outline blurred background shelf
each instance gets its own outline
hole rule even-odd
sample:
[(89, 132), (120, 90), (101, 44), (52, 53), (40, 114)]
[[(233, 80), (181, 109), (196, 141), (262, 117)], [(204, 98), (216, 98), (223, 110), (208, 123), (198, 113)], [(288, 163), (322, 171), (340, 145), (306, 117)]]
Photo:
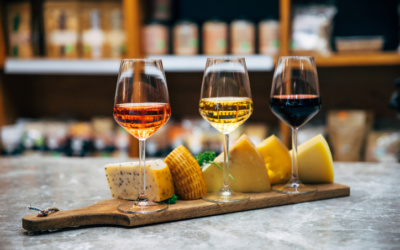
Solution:
[(57, 74), (71, 74), (80, 75), (84, 74), (109, 75), (113, 75), (118, 74), (120, 60), (116, 59), (96, 60), (74, 59), (17, 59), (9, 58), (5, 60), (4, 72), (7, 74), (32, 74), (36, 75)]
[[(254, 105), (254, 112), (247, 123), (258, 123), (268, 128), (268, 133), (274, 133), (290, 147), (290, 130), (273, 115), (268, 106), (268, 101), (275, 62), (279, 56), (302, 55), (313, 55), (316, 59), (323, 105), (321, 111), (310, 121), (313, 126), (325, 125), (328, 112), (332, 110), (366, 110), (373, 114), (376, 122), (400, 128), (400, 120), (396, 118), (397, 110), (389, 108), (389, 102), (397, 90), (395, 83), (400, 76), (400, 55), (398, 51), (399, 39), (398, 29), (399, 13), (397, 13), (398, 0), (377, 1), (371, 0), (362, 1), (328, 0), (252, 0), (244, 2), (237, 0), (204, 0), (200, 1), (174, 0), (152, 0), (148, 1), (136, 0), (70, 0), (78, 4), (89, 2), (93, 3), (118, 2), (123, 17), (122, 24), (126, 37), (123, 58), (146, 58), (143, 46), (143, 29), (148, 25), (154, 11), (161, 10), (163, 14), (170, 14), (169, 19), (163, 23), (169, 30), (169, 42), (168, 51), (163, 56), (150, 56), (162, 59), (167, 79), (174, 122), (180, 122), (190, 118), (201, 119), (198, 113), (198, 101), (206, 58), (202, 49), (202, 25), (207, 21), (217, 16), (230, 27), (233, 20), (245, 15), (256, 27), (262, 19), (274, 20), (279, 23), (279, 31), (278, 50), (266, 55), (260, 55), (259, 40), (255, 44), (256, 50), (254, 55), (245, 56), (250, 79)], [(16, 123), (17, 118), (48, 119), (59, 119), (70, 118), (83, 121), (89, 121), (94, 117), (106, 117), (111, 118), (116, 79), (119, 67), (120, 59), (106, 59), (102, 56), (97, 59), (82, 59), (92, 57), (84, 54), (84, 46), (78, 45), (80, 54), (71, 59), (49, 59), (51, 56), (45, 47), (46, 29), (40, 27), (46, 19), (41, 6), (48, 2), (60, 2), (55, 0), (5, 0), (0, 3), (0, 126)], [(319, 4), (334, 5), (338, 12), (331, 21), (333, 25), (332, 34), (325, 41), (330, 47), (329, 51), (318, 51), (316, 47), (306, 52), (296, 52), (294, 29), (296, 14), (300, 7), (310, 8)], [(32, 31), (33, 59), (11, 58), (14, 53), (10, 46), (9, 32), (13, 23), (8, 17), (8, 7), (16, 2), (27, 2), (31, 3)], [(198, 56), (178, 56), (174, 54), (173, 26), (184, 17), (190, 18), (199, 27)], [(340, 53), (336, 43), (338, 37), (357, 37), (362, 39), (369, 36), (377, 36), (383, 38), (383, 46), (374, 52)], [(137, 156), (137, 142), (132, 142), (130, 152), (132, 156)], [(154, 8), (163, 5), (170, 3), (169, 8)], [(318, 22), (313, 22), (299, 27), (312, 26)], [(35, 35), (39, 34), (43, 36), (38, 41)], [(328, 52), (329, 56), (322, 56), (323, 52)], [(101, 19), (103, 23), (112, 23)], [(256, 31), (256, 40), (260, 31)]]
[[(216, 56), (197, 55), (199, 56), (180, 56), (169, 55), (165, 56), (152, 56), (148, 58), (158, 58), (162, 59), (165, 72), (203, 72), (205, 68), (207, 58)], [(274, 68), (274, 59), (272, 56), (264, 55), (245, 55), (246, 64), (248, 71), (272, 71)]]
[[(86, 74), (107, 75), (114, 75), (118, 74), (120, 60), (118, 59), (89, 60), (85, 59), (49, 59), (45, 58), (41, 59), (19, 59), (9, 58), (5, 60), (4, 72), (8, 74), (69, 74), (82, 75)], [(210, 56), (204, 56), (200, 55), (196, 56), (176, 56), (171, 55), (167, 56), (152, 56), (148, 58), (157, 58), (162, 59), (165, 72), (203, 72), (206, 64), (206, 59)], [(248, 71), (272, 71), (274, 66), (273, 56), (255, 55), (245, 56)]]

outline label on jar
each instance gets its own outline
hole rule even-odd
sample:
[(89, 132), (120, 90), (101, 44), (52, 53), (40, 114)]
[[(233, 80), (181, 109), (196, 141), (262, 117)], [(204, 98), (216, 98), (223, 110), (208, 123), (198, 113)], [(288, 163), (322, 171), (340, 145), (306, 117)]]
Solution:
[(248, 21), (243, 20), (240, 20), (232, 22), (231, 27), (231, 53), (234, 54), (254, 54), (255, 52), (255, 29), (254, 24)]
[(226, 23), (217, 21), (210, 21), (203, 24), (203, 52), (204, 54), (213, 55), (220, 55), (227, 54), (227, 30), (228, 28)]
[(144, 26), (143, 31), (144, 43), (143, 41), (144, 50), (145, 54), (150, 55), (160, 55), (167, 54), (168, 52), (168, 31), (167, 27), (161, 24), (151, 24)]
[(267, 20), (265, 21), (261, 21), (259, 24), (259, 50), (260, 54), (269, 54), (274, 55), (278, 53), (279, 49), (279, 22), (274, 20)]
[(188, 22), (182, 22), (184, 23), (177, 24), (174, 28), (173, 32), (173, 36), (174, 40), (173, 39), (174, 49), (174, 54), (179, 55), (194, 55), (198, 53), (198, 28), (196, 24)]

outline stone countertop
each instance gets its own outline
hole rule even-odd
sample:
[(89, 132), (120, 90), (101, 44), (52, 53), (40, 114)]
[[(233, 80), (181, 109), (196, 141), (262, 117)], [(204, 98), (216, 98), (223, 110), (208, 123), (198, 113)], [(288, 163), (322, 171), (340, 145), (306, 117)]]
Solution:
[(36, 213), (26, 209), (29, 204), (42, 208), (53, 206), (66, 210), (88, 206), (102, 200), (111, 198), (104, 172), (104, 165), (111, 162), (122, 161), (117, 159), (85, 158), (66, 158), (22, 157), (20, 158), (0, 158), (0, 249), (121, 249), (125, 248), (174, 249), (328, 249), (398, 249), (400, 245), (400, 188), (398, 184), (400, 179), (400, 164), (348, 163), (335, 163), (335, 182), (351, 186), (351, 195), (347, 197), (316, 201), (254, 210), (167, 223), (131, 228), (111, 226), (96, 226), (62, 230), (50, 233), (33, 234), (22, 229), (22, 218), (26, 215)]

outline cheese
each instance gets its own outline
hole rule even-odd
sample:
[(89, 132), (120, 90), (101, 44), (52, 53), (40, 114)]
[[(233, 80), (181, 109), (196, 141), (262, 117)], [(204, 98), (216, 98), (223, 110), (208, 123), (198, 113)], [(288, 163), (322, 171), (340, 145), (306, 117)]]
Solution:
[(302, 144), (298, 146), (298, 161), (299, 167), (298, 172), (300, 180), (304, 183), (332, 183), (334, 180), (334, 175), (332, 155), (328, 144), (323, 136), (320, 134)]
[(166, 157), (164, 161), (170, 168), (173, 180), (176, 193), (179, 199), (188, 200), (198, 199), (207, 194), (207, 189), (205, 180), (201, 168), (196, 160), (189, 151), (182, 144), (175, 149)]
[[(130, 200), (136, 200), (139, 194), (141, 188), (142, 182), (140, 174), (140, 169), (139, 162), (125, 162), (119, 163), (109, 164), (105, 166), (105, 171), (112, 197)], [(149, 201), (162, 201), (171, 197), (174, 193), (174, 188), (171, 173), (167, 165), (162, 160), (156, 160), (152, 161), (146, 161), (146, 191)]]
[(291, 157), (287, 148), (274, 134), (269, 137), (257, 145), (257, 149), (261, 154), (264, 160), (268, 173), (271, 184), (272, 185), (280, 183), (286, 183), (290, 178), (292, 169), (291, 162)]
[[(230, 175), (234, 178), (230, 180), (232, 190), (240, 192), (266, 192), (271, 190), (271, 187), (266, 167), (263, 158), (254, 145), (250, 140), (247, 135), (243, 135), (232, 145), (229, 151), (229, 167)], [(206, 181), (208, 192), (212, 192), (219, 191), (223, 183), (223, 170), (214, 164), (208, 164), (202, 168)], [(223, 153), (213, 160), (221, 166), (223, 166), (224, 155)]]

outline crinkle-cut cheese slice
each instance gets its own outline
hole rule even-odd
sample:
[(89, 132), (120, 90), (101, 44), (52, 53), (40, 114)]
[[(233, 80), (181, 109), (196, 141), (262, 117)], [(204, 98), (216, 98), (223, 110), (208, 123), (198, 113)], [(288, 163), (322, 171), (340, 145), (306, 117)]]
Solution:
[(258, 151), (260, 152), (264, 159), (266, 168), (267, 168), (269, 177), (272, 185), (280, 183), (286, 183), (290, 178), (292, 169), (291, 162), (291, 157), (288, 148), (274, 135), (272, 135), (266, 139), (258, 144), (257, 147)]
[(298, 146), (298, 153), (299, 175), (300, 180), (304, 183), (332, 183), (334, 180), (334, 173), (332, 155), (328, 144), (323, 136), (320, 134), (302, 144)]
[[(139, 162), (125, 162), (119, 163), (109, 164), (105, 166), (105, 171), (112, 197), (130, 200), (136, 200), (139, 194), (141, 188), (142, 182), (140, 174), (140, 169)], [(162, 201), (171, 197), (174, 193), (174, 188), (173, 181), (170, 170), (164, 162), (160, 160), (155, 160), (151, 161), (146, 161), (146, 192), (150, 201)]]
[[(234, 178), (230, 180), (233, 191), (244, 192), (266, 192), (271, 190), (270, 182), (264, 160), (259, 152), (251, 141), (248, 136), (244, 134), (232, 145), (229, 151), (229, 167), (230, 175)], [(222, 187), (223, 179), (223, 170), (222, 170), (214, 164), (209, 164), (203, 167), (203, 172), (206, 180), (208, 193), (218, 191)], [(222, 152), (214, 161), (223, 167), (224, 156)]]
[(175, 149), (166, 157), (164, 161), (169, 167), (171, 171), (172, 176), (176, 193), (179, 199), (188, 200), (198, 199), (207, 194), (207, 189), (205, 180), (201, 168), (196, 160), (189, 151), (182, 145), (181, 145)]

